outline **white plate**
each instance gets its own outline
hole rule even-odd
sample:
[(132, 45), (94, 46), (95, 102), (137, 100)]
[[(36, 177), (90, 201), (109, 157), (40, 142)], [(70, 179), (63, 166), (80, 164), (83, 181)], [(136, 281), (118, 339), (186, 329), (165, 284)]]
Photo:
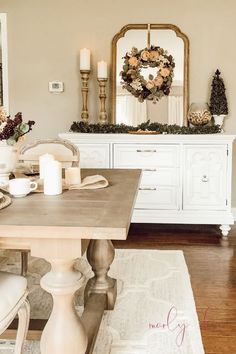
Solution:
[(0, 192), (0, 200), (4, 198), (4, 194)]

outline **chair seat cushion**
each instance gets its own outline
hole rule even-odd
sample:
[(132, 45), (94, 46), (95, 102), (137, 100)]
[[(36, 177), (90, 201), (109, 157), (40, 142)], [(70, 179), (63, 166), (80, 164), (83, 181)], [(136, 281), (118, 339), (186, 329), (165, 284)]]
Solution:
[(0, 272), (0, 321), (2, 321), (11, 311), (14, 308), (25, 293), (27, 288), (27, 281), (24, 277), (6, 272)]

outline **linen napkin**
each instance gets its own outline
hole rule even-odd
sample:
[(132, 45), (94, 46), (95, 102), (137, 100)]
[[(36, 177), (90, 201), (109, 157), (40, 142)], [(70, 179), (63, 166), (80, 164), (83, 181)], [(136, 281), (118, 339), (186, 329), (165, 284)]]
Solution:
[(69, 190), (78, 189), (98, 189), (107, 187), (109, 184), (106, 178), (100, 175), (92, 175), (94, 176), (89, 176), (85, 177), (79, 185), (74, 185), (66, 186)]

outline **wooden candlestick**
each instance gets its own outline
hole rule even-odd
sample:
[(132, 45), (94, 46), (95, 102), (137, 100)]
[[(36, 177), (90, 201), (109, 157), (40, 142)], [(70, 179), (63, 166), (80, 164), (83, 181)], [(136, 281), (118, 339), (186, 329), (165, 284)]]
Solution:
[(88, 82), (89, 78), (90, 70), (80, 70), (82, 83), (82, 89), (81, 87), (82, 97), (82, 107), (81, 118), (83, 122), (88, 122), (89, 115), (88, 110)]
[(98, 78), (99, 88), (100, 109), (99, 118), (99, 123), (103, 124), (107, 123), (108, 117), (106, 111), (105, 103), (106, 101), (106, 84), (108, 79), (106, 78)]

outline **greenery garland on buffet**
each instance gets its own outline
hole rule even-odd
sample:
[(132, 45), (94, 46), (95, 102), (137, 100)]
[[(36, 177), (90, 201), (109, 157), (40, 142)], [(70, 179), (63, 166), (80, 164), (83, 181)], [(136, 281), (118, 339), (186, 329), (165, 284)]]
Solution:
[[(127, 52), (124, 58), (124, 62), (123, 69), (120, 74), (122, 78), (121, 84), (123, 88), (129, 92), (141, 102), (145, 100), (151, 100), (155, 103), (165, 96), (169, 95), (173, 79), (175, 63), (172, 55), (169, 55), (167, 51), (160, 47), (151, 45), (153, 46), (139, 50), (133, 46), (131, 52)], [(146, 80), (142, 74), (142, 69), (150, 68), (156, 68), (157, 70), (155, 75), (149, 74)]]
[(148, 120), (147, 122), (143, 123), (136, 127), (123, 124), (113, 124), (109, 123), (105, 124), (91, 124), (80, 121), (81, 122), (73, 122), (70, 129), (71, 132), (84, 133), (101, 133), (108, 134), (106, 133), (113, 134), (126, 134), (130, 132), (134, 132), (143, 131), (157, 132), (161, 134), (212, 134), (221, 133), (221, 127), (218, 125), (213, 125), (197, 126), (193, 127), (185, 126), (172, 125), (157, 123), (152, 123)]

